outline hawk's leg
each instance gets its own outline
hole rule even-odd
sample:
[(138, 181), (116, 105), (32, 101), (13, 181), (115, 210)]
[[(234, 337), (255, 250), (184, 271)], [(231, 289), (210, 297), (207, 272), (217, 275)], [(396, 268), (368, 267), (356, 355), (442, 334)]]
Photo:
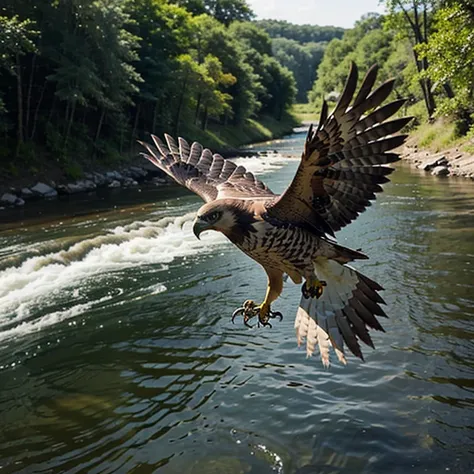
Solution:
[(281, 322), (283, 315), (279, 312), (273, 312), (270, 307), (272, 302), (277, 299), (281, 292), (283, 287), (283, 274), (278, 271), (271, 271), (267, 270), (268, 282), (266, 296), (262, 304), (258, 306), (253, 300), (246, 300), (241, 308), (239, 308), (232, 314), (232, 322), (234, 322), (235, 317), (239, 315), (243, 315), (244, 324), (249, 327), (253, 327), (247, 322), (254, 317), (258, 315), (258, 325), (273, 327), (268, 320), (279, 317)]
[(315, 275), (306, 280), (302, 287), (302, 292), (303, 296), (307, 299), (311, 297), (314, 298), (314, 297), (318, 299), (322, 296), (324, 288), (327, 284), (326, 281), (320, 281)]

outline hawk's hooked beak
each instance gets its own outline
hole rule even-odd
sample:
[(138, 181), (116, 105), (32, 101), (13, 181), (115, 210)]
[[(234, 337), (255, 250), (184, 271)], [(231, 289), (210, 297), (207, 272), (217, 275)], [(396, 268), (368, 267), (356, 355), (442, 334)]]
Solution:
[(195, 236), (199, 239), (200, 239), (200, 235), (203, 231), (211, 229), (209, 223), (205, 221), (198, 218), (196, 218), (193, 225), (193, 232)]

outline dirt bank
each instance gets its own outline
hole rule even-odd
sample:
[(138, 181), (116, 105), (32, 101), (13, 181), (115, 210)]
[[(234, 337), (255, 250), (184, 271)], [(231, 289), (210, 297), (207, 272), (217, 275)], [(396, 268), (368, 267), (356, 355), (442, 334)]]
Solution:
[(463, 151), (460, 147), (456, 147), (450, 148), (441, 152), (435, 152), (425, 149), (421, 149), (414, 143), (409, 140), (402, 149), (400, 154), (401, 158), (409, 162), (415, 167), (423, 170), (437, 176), (456, 176), (474, 179), (474, 154)]

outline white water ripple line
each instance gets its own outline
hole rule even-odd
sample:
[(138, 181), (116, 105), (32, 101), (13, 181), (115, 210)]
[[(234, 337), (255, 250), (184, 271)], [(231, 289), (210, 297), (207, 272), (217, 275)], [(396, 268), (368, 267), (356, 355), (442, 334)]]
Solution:
[(17, 267), (10, 267), (0, 272), (0, 332), (0, 340), (16, 335), (38, 330), (82, 313), (101, 302), (101, 299), (88, 303), (74, 305), (69, 308), (41, 316), (41, 321), (28, 321), (32, 312), (52, 304), (59, 294), (68, 291), (72, 304), (78, 288), (82, 288), (86, 280), (93, 282), (111, 272), (141, 265), (160, 264), (163, 270), (176, 258), (194, 255), (208, 251), (209, 246), (225, 243), (225, 239), (220, 233), (210, 232), (203, 234), (201, 240), (196, 239), (192, 231), (193, 212), (180, 217), (166, 217), (155, 222), (151, 221), (137, 222), (124, 226), (117, 227), (106, 234), (86, 239), (64, 250), (41, 256), (32, 257)]

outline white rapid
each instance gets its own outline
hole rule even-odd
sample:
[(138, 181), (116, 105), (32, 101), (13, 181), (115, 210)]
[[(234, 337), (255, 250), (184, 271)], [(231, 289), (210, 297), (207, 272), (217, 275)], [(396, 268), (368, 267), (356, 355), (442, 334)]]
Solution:
[[(147, 214), (143, 219), (125, 222), (120, 225), (97, 229), (80, 240), (55, 239), (37, 244), (37, 254), (31, 253), (35, 243), (25, 243), (23, 253), (11, 239), (8, 253), (3, 253), (0, 259), (0, 335), (0, 341), (38, 331), (62, 321), (78, 316), (116, 297), (120, 273), (131, 267), (143, 267), (144, 271), (152, 271), (154, 276), (150, 280), (150, 286), (140, 289), (145, 294), (166, 291), (166, 286), (160, 282), (160, 274), (176, 259), (196, 256), (226, 244), (225, 238), (220, 234), (213, 232), (204, 233), (200, 241), (196, 239), (192, 231), (193, 212), (180, 216), (176, 216), (180, 211), (174, 204), (171, 210), (174, 216), (162, 217)], [(266, 173), (281, 168), (288, 160), (284, 158), (277, 155), (263, 158), (258, 157), (235, 160), (256, 174)], [(98, 289), (102, 289), (102, 293), (91, 295)]]

